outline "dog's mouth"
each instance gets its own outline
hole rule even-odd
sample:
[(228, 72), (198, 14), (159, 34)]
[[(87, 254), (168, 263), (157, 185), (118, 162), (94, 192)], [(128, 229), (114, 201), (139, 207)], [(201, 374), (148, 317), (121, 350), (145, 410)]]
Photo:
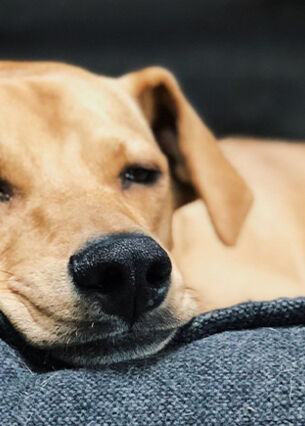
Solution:
[(186, 323), (178, 318), (166, 307), (160, 307), (156, 310), (145, 314), (141, 317), (132, 325), (114, 316), (107, 316), (102, 320), (89, 321), (88, 317), (83, 321), (69, 322), (69, 331), (62, 328), (63, 324), (58, 323), (57, 340), (31, 343), (37, 348), (47, 355), (47, 359), (53, 359), (72, 367), (98, 367), (115, 363), (148, 357), (161, 350), (171, 339), (179, 327)]
[(52, 357), (71, 365), (81, 367), (85, 366), (90, 367), (94, 367), (121, 362), (129, 360), (138, 359), (151, 355), (161, 350), (171, 339), (182, 322), (176, 318), (167, 310), (163, 308), (162, 312), (154, 313), (150, 313), (143, 319), (138, 321), (131, 326), (122, 322), (119, 327), (118, 324), (106, 333), (99, 329), (99, 324), (95, 324), (88, 328), (79, 328), (73, 333), (74, 337), (67, 338), (66, 343), (54, 344), (47, 348)]

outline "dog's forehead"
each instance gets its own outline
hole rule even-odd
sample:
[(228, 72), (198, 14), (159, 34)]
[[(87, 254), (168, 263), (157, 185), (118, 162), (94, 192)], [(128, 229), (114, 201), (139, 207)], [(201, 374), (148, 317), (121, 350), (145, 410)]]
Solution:
[(26, 68), (18, 68), (14, 70), (0, 69), (0, 143), (17, 144), (19, 153), (23, 146), (26, 150), (39, 149), (45, 142), (49, 143), (50, 139), (61, 146), (74, 136), (78, 143), (89, 143), (109, 137), (123, 140), (134, 139), (144, 139), (151, 142), (153, 138), (149, 128), (138, 106), (134, 100), (121, 86), (118, 79), (100, 76), (72, 67), (63, 65), (47, 68), (43, 73), (38, 67), (38, 71), (26, 72)]

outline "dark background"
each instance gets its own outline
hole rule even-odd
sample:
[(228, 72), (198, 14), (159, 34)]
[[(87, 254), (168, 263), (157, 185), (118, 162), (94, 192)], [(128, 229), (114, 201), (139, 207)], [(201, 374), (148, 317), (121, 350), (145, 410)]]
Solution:
[(38, 59), (63, 61), (81, 65), (99, 73), (117, 75), (142, 67), (154, 64), (166, 66), (176, 74), (189, 98), (208, 124), (219, 136), (231, 134), (255, 135), (297, 139), (305, 138), (305, 0), (142, 0), (2, 0), (0, 7), (0, 59)]

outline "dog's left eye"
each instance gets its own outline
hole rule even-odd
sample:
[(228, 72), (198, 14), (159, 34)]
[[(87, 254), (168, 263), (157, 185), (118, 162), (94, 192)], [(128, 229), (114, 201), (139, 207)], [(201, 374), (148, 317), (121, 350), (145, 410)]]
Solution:
[(157, 182), (161, 175), (161, 171), (157, 169), (141, 167), (142, 166), (131, 166), (124, 169), (120, 176), (122, 183), (123, 188), (127, 188), (133, 183), (145, 185), (152, 185)]
[(0, 202), (6, 202), (10, 201), (13, 195), (13, 191), (11, 185), (7, 182), (1, 179), (0, 180)]

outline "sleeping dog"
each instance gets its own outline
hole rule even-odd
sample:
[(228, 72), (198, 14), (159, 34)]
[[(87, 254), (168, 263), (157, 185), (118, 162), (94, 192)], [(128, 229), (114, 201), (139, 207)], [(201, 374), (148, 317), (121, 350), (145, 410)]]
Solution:
[(0, 309), (18, 331), (30, 344), (47, 350), (56, 358), (78, 366), (94, 366), (147, 356), (163, 348), (180, 326), (199, 313), (248, 300), (268, 300), (283, 296), (291, 297), (305, 295), (305, 151), (302, 145), (239, 140), (229, 140), (218, 143), (185, 98), (173, 74), (159, 67), (152, 67), (117, 78), (102, 77), (76, 67), (54, 63), (26, 63), (2, 62), (0, 68)]

